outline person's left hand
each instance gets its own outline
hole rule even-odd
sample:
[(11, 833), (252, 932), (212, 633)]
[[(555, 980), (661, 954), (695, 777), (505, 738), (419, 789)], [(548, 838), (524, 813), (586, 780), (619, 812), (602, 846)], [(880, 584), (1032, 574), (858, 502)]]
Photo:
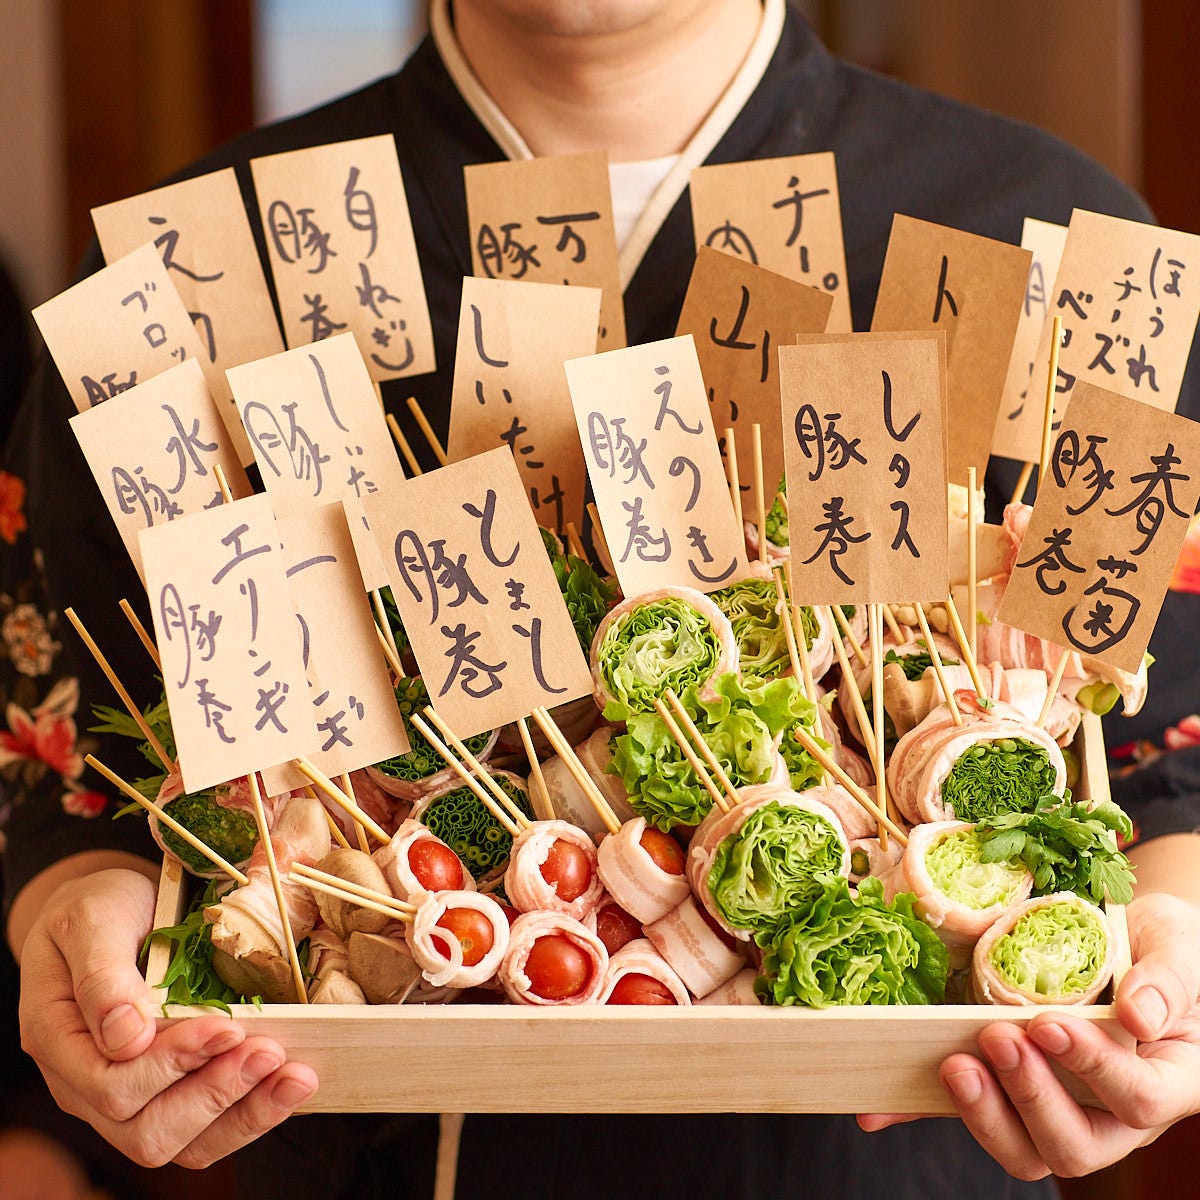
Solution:
[[(1170, 895), (1155, 892), (1138, 899), (1127, 908), (1133, 964), (1119, 986), (1115, 999), (1118, 1019), (1139, 1042), (1135, 1052), (1121, 1046), (1088, 1021), (1059, 1012), (1041, 1013), (1023, 1028), (1003, 1020), (987, 1027), (978, 1039), (984, 1062), (969, 1054), (953, 1054), (942, 1063), (939, 1077), (972, 1135), (1012, 1176), (1031, 1181), (1053, 1174), (1071, 1178), (1099, 1170), (1158, 1137), (1171, 1124), (1200, 1110), (1200, 910)], [(1108, 1111), (1078, 1104), (1051, 1070), (1051, 1061), (1084, 1082)], [(914, 1117), (891, 1114), (860, 1115), (859, 1126), (870, 1132)]]

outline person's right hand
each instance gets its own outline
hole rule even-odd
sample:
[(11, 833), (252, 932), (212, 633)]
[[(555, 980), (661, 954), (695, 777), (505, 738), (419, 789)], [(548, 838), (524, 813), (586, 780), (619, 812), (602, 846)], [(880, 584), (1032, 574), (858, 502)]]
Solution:
[(104, 870), (64, 885), (54, 893), (29, 933), (22, 951), (20, 1021), (23, 1048), (37, 1061), (60, 1108), (88, 1122), (113, 1145), (142, 1166), (158, 1166), (169, 1162), (200, 1169), (243, 1146), (285, 1119), (317, 1089), (316, 1075), (307, 1065), (287, 1062), (283, 1048), (271, 1038), (249, 1037), (223, 1013), (190, 1019), (159, 1028), (156, 1019), (163, 995), (148, 986), (137, 971), (136, 956), (152, 921), (155, 897), (152, 883), (133, 871)]

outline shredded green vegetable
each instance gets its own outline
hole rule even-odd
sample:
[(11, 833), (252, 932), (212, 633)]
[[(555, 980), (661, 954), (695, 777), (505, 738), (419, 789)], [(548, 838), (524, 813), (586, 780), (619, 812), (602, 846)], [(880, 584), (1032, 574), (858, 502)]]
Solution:
[(1007, 812), (1032, 810), (1041, 796), (1054, 791), (1058, 778), (1045, 748), (1024, 738), (1005, 738), (994, 741), (977, 743), (966, 750), (942, 782), (941, 795), (943, 803), (961, 820), (975, 822)]
[[(507, 862), (513, 839), (468, 787), (462, 786), (434, 800), (421, 818), (421, 822), (453, 849), (476, 881)], [(534, 816), (527, 794), (506, 777), (496, 776), (500, 786), (529, 818)]]
[[(235, 865), (248, 860), (259, 839), (254, 815), (243, 810), (224, 807), (217, 802), (217, 788), (196, 793), (181, 795), (164, 807), (170, 816), (205, 844)], [(164, 843), (188, 868), (200, 873), (211, 873), (214, 864), (163, 823), (159, 829)]]
[[(710, 597), (730, 620), (739, 651), (739, 669), (744, 681), (751, 682), (774, 678), (791, 667), (786, 632), (777, 612), (777, 593), (773, 580), (750, 578), (711, 593)], [(811, 608), (806, 606), (800, 610), (807, 648), (811, 649), (818, 632), (817, 620)]]
[[(393, 778), (407, 782), (418, 782), (438, 773), (447, 766), (443, 759), (411, 722), (412, 714), (419, 714), (429, 703), (428, 692), (422, 680), (417, 677), (400, 679), (395, 688), (396, 700), (403, 718), (411, 749), (410, 753), (375, 764), (376, 769)], [(465, 746), (477, 757), (484, 751), (490, 738), (490, 731), (465, 739)]]

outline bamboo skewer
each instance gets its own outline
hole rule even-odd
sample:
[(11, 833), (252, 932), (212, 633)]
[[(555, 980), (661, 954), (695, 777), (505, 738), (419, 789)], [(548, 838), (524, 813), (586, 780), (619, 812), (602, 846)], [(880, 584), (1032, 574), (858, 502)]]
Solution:
[(1022, 467), (1010, 499), (1011, 504), (1022, 503), (1035, 466), (1034, 462), (1025, 462)]
[(389, 657), (389, 664), (394, 663), (399, 664), (400, 654), (390, 622), (388, 618), (380, 589), (372, 589), (370, 594), (377, 619), (377, 628), (387, 643), (392, 653)]
[[(868, 625), (871, 650), (872, 704), (873, 729), (880, 762), (884, 757), (883, 653), (882, 649), (883, 631), (882, 604), (873, 604), (868, 607)], [(881, 812), (888, 813), (888, 795), (886, 783), (886, 771), (879, 771), (876, 776), (876, 802)], [(878, 826), (878, 836), (881, 848), (886, 852), (888, 833), (881, 821)]]
[(1060, 687), (1071, 653), (1060, 647), (1061, 656), (1048, 683), (1047, 694), (1036, 723), (1038, 727), (1044, 729), (1051, 709)]
[(411, 477), (418, 477), (424, 473), (415, 455), (394, 414), (388, 413), (385, 419), (390, 432), (406, 463)]
[(320, 790), (352, 818), (357, 823), (361, 823), (372, 836), (383, 845), (389, 844), (392, 838), (339, 787), (307, 758), (300, 757), (293, 760), (297, 768)]
[(323, 812), (332, 837), (341, 848), (348, 849), (352, 848), (348, 840), (330, 811), (322, 805)]
[(763, 469), (761, 425), (756, 422), (752, 426), (753, 456), (757, 510), (757, 518), (759, 549), (759, 562), (765, 565), (767, 561), (767, 542), (765, 524), (767, 510)]
[(214, 475), (223, 499), (223, 504), (229, 504), (233, 502), (233, 496), (227, 478), (221, 465), (218, 463), (213, 466)]
[(440, 739), (434, 731), (419, 715), (414, 713), (410, 718), (413, 725), (439, 753), (447, 764), (480, 801), (493, 817), (511, 837), (516, 838), (523, 828), (513, 821), (505, 806), (501, 806), (489, 792), (485, 790), (463, 764)]
[(867, 657), (861, 645), (853, 633), (848, 620), (842, 611), (840, 605), (832, 605), (828, 607), (836, 623), (835, 630), (839, 629), (861, 666), (865, 667), (869, 665)]
[(836, 623), (830, 610), (832, 606), (825, 606), (826, 615), (831, 624), (831, 631), (835, 653), (843, 675), (843, 684), (847, 689), (858, 726), (860, 738), (869, 756), (877, 775), (882, 769), (881, 757), (877, 753), (871, 723), (867, 714), (857, 679), (851, 667)]
[(532, 715), (551, 745), (582, 789), (598, 815), (610, 833), (619, 833), (621, 823), (553, 719), (550, 713), (543, 706), (532, 709)]
[(807, 635), (804, 629), (801, 607), (795, 603), (795, 590), (790, 556), (786, 563), (788, 595), (791, 606), (793, 629), (800, 661), (806, 698), (815, 704), (818, 700), (815, 680), (812, 673)]
[(505, 810), (513, 822), (522, 830), (531, 826), (531, 821), (502, 788), (498, 782), (483, 766), (435, 709), (431, 706), (425, 706), (422, 715), (436, 727), (446, 742)]
[(587, 512), (591, 520), (591, 529), (593, 545), (601, 559), (601, 563), (609, 574), (615, 574), (614, 562), (601, 523), (598, 509), (594, 501), (587, 504)]
[(154, 640), (135, 613), (132, 607), (126, 598), (119, 599), (118, 605), (159, 671), (162, 670), (161, 658)]
[(531, 792), (531, 800), (537, 819), (545, 821), (554, 820), (557, 816), (550, 798), (540, 763), (530, 734), (527, 717), (520, 717), (517, 722), (519, 732), (530, 768)]
[(672, 689), (668, 688), (665, 692), (666, 699), (684, 727), (691, 736), (731, 804), (736, 806), (741, 801), (738, 793), (728, 776), (723, 766), (703, 737), (691, 716)]
[(970, 465), (967, 471), (967, 513), (968, 529), (967, 552), (967, 591), (970, 626), (968, 631), (972, 658), (977, 658), (977, 631), (978, 627), (977, 612), (977, 539), (976, 468)]
[(566, 527), (566, 537), (570, 553), (579, 559), (587, 560), (587, 555), (582, 543), (577, 529), (573, 522), (567, 522)]
[(1041, 450), (1039, 462), (1039, 489), (1041, 488), (1048, 472), (1052, 437), (1057, 374), (1062, 334), (1062, 317), (1057, 315), (1053, 318), (1045, 404), (1043, 419)]
[(880, 811), (874, 799), (853, 780), (813, 738), (803, 726), (796, 726), (793, 736), (815, 760), (847, 790), (853, 798), (903, 846), (907, 844), (908, 839), (902, 828), (884, 813)]
[(169, 775), (178, 773), (178, 765), (168, 754), (159, 739), (150, 728), (145, 718), (122, 683), (111, 665), (72, 607), (66, 607), (64, 613), (117, 693), (132, 719), (160, 759)]
[(244, 886), (249, 882), (247, 876), (227, 861), (173, 818), (161, 807), (138, 792), (126, 781), (89, 753), (84, 760), (124, 794), (148, 812), (156, 816), (160, 822), (175, 833), (194, 849), (205, 857), (219, 869)]
[(976, 659), (964, 630), (952, 595), (947, 595), (946, 608), (955, 637), (963, 654), (967, 666), (978, 695), (982, 698), (988, 698), (988, 693), (983, 684)]
[(789, 658), (794, 678), (801, 681), (804, 677), (799, 655), (797, 639), (793, 623), (793, 614), (785, 594), (782, 576), (782, 568), (777, 567), (771, 572), (775, 583), (777, 600), (776, 612), (783, 627), (788, 648)]
[(682, 752), (703, 786), (708, 792), (714, 803), (723, 813), (728, 813), (731, 809), (725, 798), (691, 745), (682, 730), (661, 698), (655, 698), (654, 708), (670, 734)]
[(902, 645), (907, 639), (904, 635), (892, 611), (890, 604), (881, 604), (881, 613), (892, 635), (896, 640), (898, 645)]
[(409, 410), (434, 454), (440, 466), (445, 466), (448, 462), (448, 456), (416, 398), (411, 396), (406, 401)]
[[(361, 811), (348, 773), (343, 772), (339, 776), (337, 783), (359, 811)], [(355, 816), (353, 821), (358, 847), (364, 853), (370, 853), (370, 849), (362, 822)]]
[(412, 923), (413, 913), (407, 910), (395, 908), (369, 897), (358, 895), (345, 888), (333, 885), (301, 873), (297, 868), (299, 864), (289, 872), (289, 881), (308, 890), (321, 893), (354, 905), (380, 914), (404, 923)]
[(410, 916), (418, 910), (419, 905), (398, 898), (391, 894), (373, 889), (298, 861), (291, 868), (292, 873), (306, 880), (314, 880), (346, 893), (345, 898), (353, 897), (373, 901), (377, 904), (396, 909), (400, 914)]
[(263, 848), (273, 891), (282, 925), (284, 942), (298, 1000), (304, 1004), (308, 1003), (307, 989), (305, 984), (290, 920), (287, 904), (283, 891), (256, 773), (252, 771), (248, 776), (260, 842)]
[(400, 660), (395, 650), (382, 630), (376, 624), (376, 633), (389, 666), (397, 680), (404, 678), (404, 670)]
[(922, 603), (916, 602), (914, 606), (925, 642), (926, 647), (930, 654), (936, 677), (944, 695), (955, 726), (962, 726), (963, 722), (954, 694), (947, 681), (940, 653), (929, 626)]
[(740, 481), (735, 432), (732, 426), (725, 430), (727, 454), (727, 475), (729, 482), (731, 497), (739, 530), (744, 528), (744, 517), (742, 503)]

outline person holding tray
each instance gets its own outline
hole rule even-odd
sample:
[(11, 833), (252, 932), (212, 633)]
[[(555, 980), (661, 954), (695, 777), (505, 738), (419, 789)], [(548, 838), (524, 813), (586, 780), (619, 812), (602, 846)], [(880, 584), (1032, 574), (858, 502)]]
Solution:
[[(1145, 222), (1145, 204), (1085, 157), (1042, 133), (894, 83), (834, 59), (783, 0), (629, 0), (597, 6), (514, 0), (434, 0), (431, 34), (400, 73), (308, 114), (246, 134), (183, 174), (235, 167), (263, 251), (246, 165), (253, 156), (382, 133), (395, 134), (428, 293), (440, 370), (384, 388), (384, 402), (404, 420), (403, 397), (413, 393), (445, 434), (461, 276), (471, 268), (461, 170), (465, 164), (606, 149), (613, 166), (629, 344), (672, 336), (695, 254), (685, 185), (692, 166), (831, 150), (836, 152), (855, 328), (867, 329), (894, 211), (1016, 243), (1025, 215), (1065, 224), (1075, 206)], [(138, 581), (94, 494), (66, 419), (72, 407), (53, 367), (44, 364), (18, 420), (6, 466), (27, 491), (8, 490), (4, 612), (21, 612), (28, 637), (12, 640), (4, 682), (11, 732), (1, 736), (11, 772), (9, 936), (23, 954), (23, 1037), (58, 1101), (137, 1161), (202, 1167), (240, 1148), (248, 1195), (430, 1195), (438, 1142), (437, 1119), (420, 1116), (288, 1117), (320, 1083), (271, 1039), (248, 1035), (218, 1015), (155, 1030), (157, 1003), (136, 971), (137, 950), (152, 921), (156, 865), (141, 823), (80, 820), (106, 803), (79, 778), (76, 723), (110, 698), (106, 682), (53, 620), (68, 603), (85, 609), (122, 677), (144, 676), (142, 653), (122, 627), (116, 599), (138, 594)], [(1194, 741), (1134, 775), (1117, 793), (1140, 826), (1138, 899), (1128, 909), (1135, 963), (1116, 996), (1120, 1020), (1143, 1044), (1136, 1059), (1082, 1022), (1045, 1013), (1024, 1033), (998, 1019), (980, 1039), (980, 1055), (953, 1055), (941, 1070), (962, 1122), (773, 1115), (468, 1117), (461, 1133), (458, 1196), (700, 1196), (1052, 1196), (1050, 1173), (1081, 1175), (1118, 1159), (1200, 1105), (1200, 1036), (1191, 1017), (1200, 985), (1200, 748)], [(1155, 738), (1193, 705), (1200, 607), (1191, 593), (1175, 592), (1160, 621), (1149, 705), (1117, 738)], [(1113, 1111), (1082, 1110), (1052, 1077), (1051, 1063), (1077, 1074)], [(1179, 410), (1200, 417), (1195, 370)], [(1012, 475), (989, 473), (989, 492), (1008, 496)], [(84, 273), (102, 265), (94, 248)]]

